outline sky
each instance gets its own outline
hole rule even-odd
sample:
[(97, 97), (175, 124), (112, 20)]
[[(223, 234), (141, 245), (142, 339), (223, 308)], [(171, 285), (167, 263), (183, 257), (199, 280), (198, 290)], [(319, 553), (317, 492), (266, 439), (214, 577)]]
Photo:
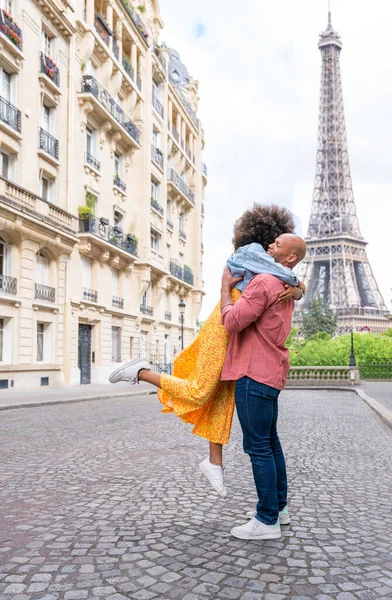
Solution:
[[(203, 159), (208, 168), (205, 208), (203, 277), (206, 291), (200, 319), (206, 318), (218, 301), (222, 269), (232, 250), (231, 242), (234, 221), (254, 202), (282, 204), (294, 212), (299, 235), (306, 235), (311, 206), (316, 157), (321, 62), (317, 35), (327, 27), (328, 0), (196, 0), (160, 0), (161, 16), (165, 25), (160, 39), (178, 51), (191, 76), (199, 82), (200, 101), (198, 114), (202, 121), (206, 142)], [(349, 152), (354, 193), (362, 236), (369, 242), (367, 253), (387, 307), (391, 309), (392, 268), (390, 264), (388, 243), (392, 240), (392, 47), (390, 41), (390, 24), (392, 20), (392, 2), (388, 0), (331, 0), (332, 24), (342, 37), (341, 69)]]

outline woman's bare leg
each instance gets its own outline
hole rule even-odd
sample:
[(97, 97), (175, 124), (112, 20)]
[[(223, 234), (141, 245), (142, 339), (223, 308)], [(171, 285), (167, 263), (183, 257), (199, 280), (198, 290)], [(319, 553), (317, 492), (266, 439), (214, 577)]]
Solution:
[(210, 454), (210, 461), (213, 465), (222, 466), (223, 462), (223, 454), (222, 450), (223, 448), (222, 444), (212, 443), (214, 442), (209, 442)]
[(160, 388), (161, 376), (160, 374), (147, 369), (143, 369), (139, 371), (139, 373), (138, 377), (140, 381), (143, 381), (151, 384), (156, 386)]

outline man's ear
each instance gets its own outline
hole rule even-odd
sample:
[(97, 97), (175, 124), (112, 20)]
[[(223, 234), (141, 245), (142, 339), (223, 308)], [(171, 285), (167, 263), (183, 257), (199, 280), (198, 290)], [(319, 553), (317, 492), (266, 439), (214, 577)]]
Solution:
[(298, 258), (296, 254), (292, 253), (287, 257), (286, 261), (287, 263), (291, 264), (295, 263), (294, 264), (298, 261)]

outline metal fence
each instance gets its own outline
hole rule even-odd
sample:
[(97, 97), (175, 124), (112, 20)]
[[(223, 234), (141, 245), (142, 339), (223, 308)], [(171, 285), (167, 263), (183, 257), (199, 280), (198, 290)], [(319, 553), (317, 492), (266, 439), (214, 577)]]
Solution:
[(376, 362), (370, 362), (366, 363), (359, 364), (360, 375), (362, 379), (392, 379), (392, 362), (386, 362), (382, 363)]

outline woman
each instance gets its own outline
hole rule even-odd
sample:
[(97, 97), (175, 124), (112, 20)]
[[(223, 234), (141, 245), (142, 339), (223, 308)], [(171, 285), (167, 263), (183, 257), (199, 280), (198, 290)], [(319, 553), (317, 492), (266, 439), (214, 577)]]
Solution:
[[(192, 433), (210, 440), (210, 456), (200, 464), (201, 470), (222, 497), (227, 495), (223, 480), (224, 470), (222, 462), (222, 445), (228, 443), (230, 435), (234, 408), (234, 382), (219, 381), (228, 345), (229, 335), (221, 323), (220, 304), (219, 302), (192, 343), (175, 357), (173, 375), (154, 373), (146, 360), (136, 359), (116, 369), (110, 376), (109, 380), (113, 383), (126, 380), (136, 384), (140, 380), (159, 387), (158, 396), (160, 402), (164, 405), (163, 412), (173, 412), (184, 421), (194, 425)], [(266, 252), (270, 244), (283, 233), (293, 233), (294, 224), (291, 212), (275, 205), (265, 206), (254, 204), (253, 208), (246, 211), (235, 223), (233, 243), (235, 252), (226, 263), (233, 275), (241, 279), (232, 293), (234, 303), (240, 296), (242, 291), (253, 276), (259, 273), (273, 274), (286, 284), (286, 290), (281, 295), (281, 301), (286, 301), (290, 298), (300, 299), (304, 288), (291, 270), (278, 264)]]

